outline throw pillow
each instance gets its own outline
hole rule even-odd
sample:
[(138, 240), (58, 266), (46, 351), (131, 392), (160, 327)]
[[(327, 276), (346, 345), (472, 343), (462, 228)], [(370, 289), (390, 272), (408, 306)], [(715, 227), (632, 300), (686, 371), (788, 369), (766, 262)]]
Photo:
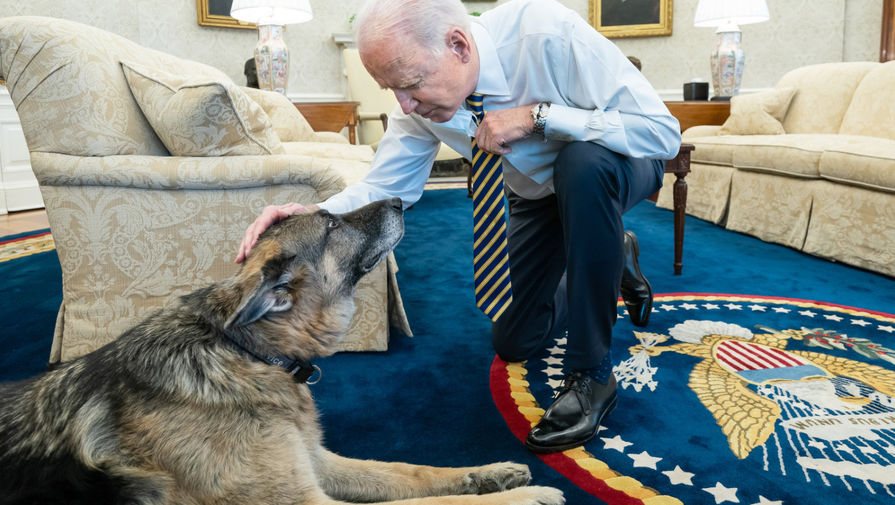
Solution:
[(243, 87), (239, 88), (261, 106), (273, 123), (273, 127), (281, 142), (304, 141), (315, 140), (315, 133), (313, 129), (304, 117), (287, 97), (275, 91), (266, 91), (254, 88)]
[(719, 135), (773, 135), (786, 133), (781, 123), (795, 94), (796, 88), (786, 88), (778, 88), (764, 92), (736, 96), (731, 99), (730, 115), (721, 127)]
[(156, 69), (150, 69), (137, 64), (121, 62), (123, 71), (132, 93), (148, 121), (171, 154), (177, 156), (200, 156), (261, 155), (283, 153), (283, 148), (273, 129), (269, 118), (260, 106), (247, 96), (235, 83), (225, 78), (192, 77), (179, 75)]

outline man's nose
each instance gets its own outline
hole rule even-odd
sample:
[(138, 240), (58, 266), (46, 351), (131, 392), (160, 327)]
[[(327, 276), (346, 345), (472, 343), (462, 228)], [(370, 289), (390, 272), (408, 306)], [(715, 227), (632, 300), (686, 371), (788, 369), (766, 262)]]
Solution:
[(398, 91), (394, 91), (396, 98), (402, 109), (405, 114), (411, 114), (420, 103), (412, 97), (411, 93), (404, 91)]

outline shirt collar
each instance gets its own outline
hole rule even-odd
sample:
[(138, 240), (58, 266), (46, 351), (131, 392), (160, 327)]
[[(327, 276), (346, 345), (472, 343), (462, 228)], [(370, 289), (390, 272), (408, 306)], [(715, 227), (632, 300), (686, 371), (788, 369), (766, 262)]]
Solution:
[(492, 96), (508, 96), (510, 92), (506, 77), (499, 60), (496, 47), (493, 40), (486, 30), (484, 26), (474, 19), (471, 24), (471, 31), (479, 56), (479, 74), (475, 92)]

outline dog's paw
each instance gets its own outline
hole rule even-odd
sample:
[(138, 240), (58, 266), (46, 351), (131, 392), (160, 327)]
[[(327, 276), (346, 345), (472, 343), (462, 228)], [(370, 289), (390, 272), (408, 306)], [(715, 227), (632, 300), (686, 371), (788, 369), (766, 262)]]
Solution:
[(566, 502), (563, 493), (559, 490), (554, 488), (541, 486), (527, 486), (514, 489), (501, 494), (500, 496), (506, 496), (508, 499), (507, 503), (511, 505), (562, 505)]
[(464, 477), (463, 486), (468, 494), (481, 494), (497, 492), (527, 485), (531, 479), (531, 475), (528, 466), (509, 462), (503, 462), (477, 467)]

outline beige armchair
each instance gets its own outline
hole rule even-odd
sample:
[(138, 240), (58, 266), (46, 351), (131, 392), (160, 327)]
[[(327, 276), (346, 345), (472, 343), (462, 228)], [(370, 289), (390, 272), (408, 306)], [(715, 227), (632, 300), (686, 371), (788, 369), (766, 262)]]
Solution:
[[(287, 99), (277, 94), (241, 88), (216, 69), (145, 48), (116, 35), (73, 22), (41, 17), (0, 17), (0, 79), (4, 79), (17, 110), (46, 207), (63, 274), (63, 302), (59, 312), (50, 362), (72, 359), (105, 344), (156, 309), (201, 286), (236, 272), (233, 258), (246, 226), (269, 204), (293, 201), (308, 203), (322, 201), (365, 173), (373, 152), (334, 136), (315, 133)], [(357, 311), (342, 349), (385, 349), (390, 324), (409, 333), (394, 275), (396, 265), (391, 258), (361, 281), (356, 298)]]

